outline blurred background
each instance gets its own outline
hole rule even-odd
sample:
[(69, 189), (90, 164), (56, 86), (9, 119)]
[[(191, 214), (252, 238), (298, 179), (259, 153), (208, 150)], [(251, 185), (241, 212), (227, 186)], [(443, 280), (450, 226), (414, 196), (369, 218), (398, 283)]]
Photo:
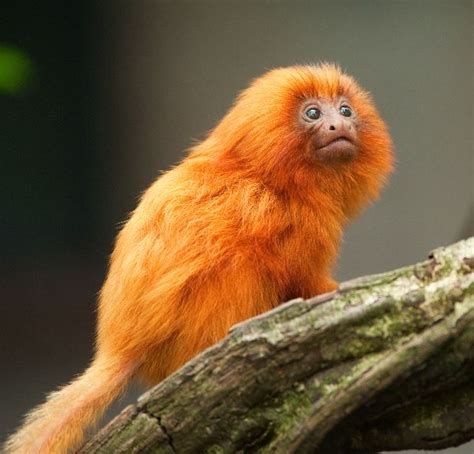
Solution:
[[(203, 137), (227, 110), (236, 95), (252, 79), (272, 67), (325, 60), (337, 62), (371, 91), (392, 132), (397, 153), (397, 170), (381, 199), (347, 230), (337, 273), (338, 280), (383, 271), (424, 259), (432, 248), (451, 243), (473, 234), (473, 5), (471, 1), (251, 1), (95, 1), (67, 2), (50, 0), (42, 2), (5, 2), (0, 8), (0, 154), (1, 158), (0, 267), (0, 360), (3, 368), (0, 377), (0, 440), (4, 439), (28, 409), (43, 400), (45, 393), (64, 383), (86, 367), (93, 350), (96, 293), (100, 289), (119, 224), (136, 205), (137, 197), (160, 173), (181, 160), (192, 141)], [(448, 452), (472, 453), (474, 443)], [(133, 398), (133, 391), (120, 405)]]

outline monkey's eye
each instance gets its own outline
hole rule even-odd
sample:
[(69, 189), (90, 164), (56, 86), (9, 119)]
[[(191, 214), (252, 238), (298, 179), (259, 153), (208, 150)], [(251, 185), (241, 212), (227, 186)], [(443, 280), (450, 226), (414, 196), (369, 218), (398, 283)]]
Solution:
[(339, 110), (341, 114), (342, 115), (346, 117), (350, 117), (352, 114), (352, 110), (349, 106), (345, 105), (342, 105)]
[(316, 120), (320, 118), (321, 116), (321, 112), (318, 108), (312, 107), (305, 111), (305, 116), (311, 120)]

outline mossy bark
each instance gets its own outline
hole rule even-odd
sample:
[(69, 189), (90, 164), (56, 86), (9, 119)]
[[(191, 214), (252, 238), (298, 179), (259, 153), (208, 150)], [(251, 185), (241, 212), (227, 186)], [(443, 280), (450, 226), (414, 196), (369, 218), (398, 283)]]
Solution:
[(141, 397), (135, 406), (129, 407), (82, 448), (81, 453), (191, 453), (274, 452), (279, 453), (372, 452), (410, 448), (439, 448), (459, 444), (474, 437), (474, 237), (448, 247), (435, 250), (427, 261), (379, 275), (370, 276), (343, 283), (337, 292), (306, 300), (298, 299), (284, 304), (272, 311), (234, 327), (223, 341), (202, 353), (173, 375)]

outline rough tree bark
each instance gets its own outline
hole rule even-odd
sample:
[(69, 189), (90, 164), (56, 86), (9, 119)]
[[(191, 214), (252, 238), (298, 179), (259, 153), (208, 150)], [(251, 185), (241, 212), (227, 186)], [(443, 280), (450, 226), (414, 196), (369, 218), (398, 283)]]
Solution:
[(299, 299), (289, 302), (270, 312), (235, 327), (223, 341), (202, 353), (172, 376), (139, 398), (137, 404), (128, 407), (81, 449), (80, 453), (206, 453), (257, 452), (298, 453), (364, 453), (412, 448), (434, 449), (457, 445), (474, 438), (474, 238), (432, 252), (428, 261), (382, 274), (361, 278), (341, 284), (337, 292), (306, 300)]

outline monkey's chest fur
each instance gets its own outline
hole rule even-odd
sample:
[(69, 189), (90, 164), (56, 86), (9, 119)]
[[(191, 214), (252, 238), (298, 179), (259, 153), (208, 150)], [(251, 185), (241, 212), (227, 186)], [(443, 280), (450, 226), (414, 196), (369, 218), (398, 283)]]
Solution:
[(331, 207), (326, 206), (317, 202), (300, 200), (296, 202), (288, 202), (274, 201), (273, 208), (268, 210), (269, 214), (262, 222), (259, 230), (241, 226), (236, 229), (235, 240), (241, 244), (235, 246), (234, 250), (238, 254), (244, 255), (249, 262), (255, 264), (258, 271), (268, 276), (278, 289), (278, 304), (292, 298), (299, 297), (311, 297), (328, 289), (328, 281), (332, 282), (331, 273), (336, 260), (342, 233), (342, 222), (340, 214)]

